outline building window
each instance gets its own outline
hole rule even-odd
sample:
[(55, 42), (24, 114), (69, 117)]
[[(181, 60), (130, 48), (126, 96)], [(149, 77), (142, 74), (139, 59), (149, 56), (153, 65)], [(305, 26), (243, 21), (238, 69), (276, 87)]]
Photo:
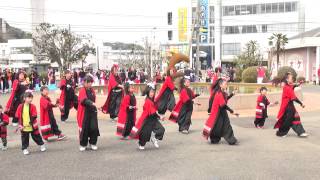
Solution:
[(272, 3), (272, 13), (278, 13), (279, 12), (278, 7), (278, 3)]
[(258, 4), (257, 6), (256, 4), (252, 6), (252, 14), (257, 14), (257, 10)]
[(5, 50), (2, 50), (2, 56), (5, 56)]
[(168, 12), (168, 16), (167, 14), (168, 18), (167, 16), (168, 25), (172, 25), (172, 12)]
[(262, 33), (266, 33), (268, 31), (267, 26), (268, 25), (262, 25)]
[(196, 11), (196, 7), (193, 7), (192, 10), (192, 24), (195, 24), (195, 21), (197, 16)]
[(241, 7), (240, 5), (236, 5), (235, 8), (235, 13), (236, 15), (240, 15)]
[(292, 11), (291, 2), (286, 2), (285, 5), (285, 11), (287, 12), (291, 12)]
[(168, 31), (168, 40), (172, 40), (173, 32), (172, 31)]
[(260, 9), (261, 14), (267, 13), (266, 12), (266, 5), (265, 4), (261, 4)]
[(212, 24), (214, 23), (214, 6), (211, 6), (209, 7), (210, 15), (209, 23)]
[(269, 4), (266, 4), (266, 13), (271, 13), (271, 9), (272, 9), (270, 2)]
[(210, 36), (209, 43), (214, 43), (214, 26), (211, 26), (209, 27), (210, 31)]
[(246, 13), (249, 14), (253, 14), (252, 5), (247, 5), (246, 8), (247, 6), (246, 10), (247, 9)]
[(255, 25), (249, 25), (245, 26), (242, 26), (242, 32), (243, 34), (248, 33), (257, 33), (257, 29)]
[(279, 12), (284, 12), (284, 3), (279, 3)]
[(241, 50), (240, 43), (225, 43), (223, 44), (222, 45), (222, 54), (225, 55), (239, 55)]
[(261, 4), (243, 5), (227, 6), (223, 6), (223, 16), (243, 15), (256, 14), (273, 13), (277, 13), (290, 12), (297, 11), (297, 3), (299, 2), (280, 2), (278, 3), (271, 3)]
[(228, 11), (229, 15), (235, 15), (235, 13), (234, 6), (229, 6), (229, 10)]
[(239, 34), (239, 27), (237, 26), (228, 26), (224, 27), (224, 34)]
[(246, 15), (247, 14), (247, 10), (246, 5), (241, 5), (241, 9), (240, 14), (242, 15)]
[(297, 2), (292, 2), (292, 11), (297, 11)]
[(31, 54), (33, 53), (32, 48), (33, 47), (14, 47), (12, 48), (11, 49), (11, 54)]

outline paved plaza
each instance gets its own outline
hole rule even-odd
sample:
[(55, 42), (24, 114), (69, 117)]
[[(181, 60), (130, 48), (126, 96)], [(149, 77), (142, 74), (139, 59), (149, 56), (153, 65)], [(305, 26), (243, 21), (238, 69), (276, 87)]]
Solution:
[[(78, 145), (78, 134), (74, 109), (68, 122), (63, 124), (58, 121), (61, 129), (68, 137), (65, 141), (47, 143), (47, 152), (42, 153), (32, 140), (29, 149), (31, 154), (25, 157), (20, 150), (20, 134), (14, 133), (14, 128), (9, 126), (8, 131), (9, 135), (8, 150), (0, 153), (0, 179), (43, 179), (47, 180), (68, 179), (176, 179), (208, 179), (212, 180), (229, 179), (279, 179), (283, 180), (320, 179), (320, 124), (319, 87), (303, 87), (304, 101), (307, 107), (300, 113), (305, 130), (311, 135), (307, 138), (298, 138), (291, 130), (286, 138), (275, 137), (274, 125), (276, 112), (279, 107), (270, 108), (270, 117), (266, 124), (266, 128), (262, 130), (253, 128), (254, 110), (243, 110), (238, 112), (242, 115), (238, 118), (232, 117), (231, 122), (236, 136), (241, 143), (236, 146), (230, 146), (224, 141), (217, 145), (210, 145), (201, 136), (203, 124), (208, 116), (205, 112), (194, 112), (190, 135), (179, 134), (177, 125), (167, 121), (163, 122), (166, 131), (164, 140), (160, 144), (160, 149), (155, 149), (149, 142), (144, 151), (138, 150), (137, 141), (133, 140), (121, 140), (115, 135), (116, 123), (112, 123), (106, 115), (100, 114), (99, 126), (101, 135), (98, 141), (99, 150), (95, 152), (91, 151), (79, 152)], [(7, 95), (0, 95), (1, 104), (5, 105)], [(60, 119), (60, 115), (56, 112), (56, 118)], [(38, 104), (38, 97), (35, 97), (35, 103)]]

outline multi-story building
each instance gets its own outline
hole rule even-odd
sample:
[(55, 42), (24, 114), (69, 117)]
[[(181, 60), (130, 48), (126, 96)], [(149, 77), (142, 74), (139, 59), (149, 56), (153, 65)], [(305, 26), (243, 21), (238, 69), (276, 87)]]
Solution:
[(8, 43), (0, 43), (0, 68), (4, 68), (8, 65), (9, 61), (10, 50), (8, 46)]
[(8, 47), (10, 51), (8, 67), (13, 68), (28, 68), (31, 62), (32, 60), (33, 62), (34, 56), (32, 50), (33, 45), (32, 43), (32, 39), (11, 39), (13, 40), (8, 40)]
[[(196, 21), (198, 11), (200, 15), (200, 51), (203, 55), (201, 59), (202, 67), (220, 65), (225, 65), (231, 63), (235, 57), (240, 54), (246, 43), (251, 40), (257, 41), (266, 61), (269, 48), (269, 42), (268, 38), (274, 33), (282, 33), (290, 37), (315, 27), (317, 25), (306, 20), (314, 18), (307, 8), (311, 7), (310, 1), (298, 0), (253, 0), (249, 1), (241, 0), (192, 0), (168, 11), (168, 22), (166, 22), (168, 30), (167, 35), (167, 40), (163, 42), (163, 46), (168, 50), (185, 51), (188, 47), (188, 43), (191, 37), (191, 30)], [(193, 40), (191, 56), (194, 57), (195, 51), (195, 40)], [(199, 4), (199, 11), (196, 10)]]

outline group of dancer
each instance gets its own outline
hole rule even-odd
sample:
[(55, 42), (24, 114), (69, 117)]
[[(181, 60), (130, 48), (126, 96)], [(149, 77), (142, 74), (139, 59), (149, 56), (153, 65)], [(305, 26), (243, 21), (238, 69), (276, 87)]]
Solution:
[[(40, 128), (38, 127), (36, 106), (32, 103), (33, 97), (32, 93), (26, 90), (28, 85), (25, 80), (25, 72), (19, 72), (19, 78), (13, 82), (13, 90), (4, 112), (0, 105), (0, 133), (3, 144), (3, 150), (7, 149), (7, 126), (11, 116), (13, 125), (18, 124), (18, 129), (21, 133), (22, 150), (25, 155), (29, 154), (28, 148), (30, 135), (37, 145), (39, 145), (41, 151), (47, 151), (43, 141), (48, 141), (52, 136), (56, 136), (59, 141), (65, 138), (58, 126), (53, 112), (53, 108), (58, 107), (61, 113), (61, 121), (64, 122), (68, 119), (70, 109), (74, 107), (77, 111), (77, 122), (79, 133), (79, 150), (84, 151), (88, 149), (97, 150), (97, 142), (100, 135), (98, 121), (98, 111), (108, 114), (113, 121), (117, 121), (116, 132), (123, 139), (137, 139), (140, 151), (144, 149), (147, 142), (151, 141), (156, 148), (159, 148), (159, 141), (164, 138), (165, 129), (160, 121), (165, 119), (165, 112), (170, 111), (171, 113), (168, 119), (178, 125), (178, 132), (188, 135), (192, 121), (193, 105), (201, 105), (194, 100), (201, 94), (196, 94), (190, 87), (190, 78), (185, 76), (180, 79), (179, 87), (175, 87), (175, 69), (169, 69), (164, 82), (158, 94), (156, 94), (156, 85), (149, 82), (141, 95), (146, 96), (141, 115), (137, 119), (137, 101), (135, 95), (134, 83), (130, 81), (122, 83), (118, 72), (119, 68), (118, 65), (114, 65), (111, 70), (108, 88), (108, 96), (106, 101), (102, 107), (97, 106), (95, 92), (92, 86), (94, 80), (92, 76), (88, 75), (83, 79), (83, 85), (79, 90), (79, 96), (76, 96), (74, 82), (73, 84), (71, 71), (67, 70), (63, 79), (60, 84), (61, 94), (59, 100), (54, 104), (49, 97), (49, 92), (46, 86), (41, 86), (40, 113)], [(235, 136), (229, 119), (228, 112), (233, 115), (240, 116), (228, 106), (228, 100), (234, 96), (234, 93), (227, 94), (228, 85), (226, 79), (217, 74), (214, 79), (210, 91), (209, 105), (208, 112), (209, 116), (205, 123), (202, 134), (209, 143), (216, 144), (223, 138), (231, 145), (240, 144)], [(285, 137), (291, 127), (300, 137), (308, 137), (301, 123), (299, 115), (295, 108), (294, 101), (304, 107), (306, 106), (296, 97), (294, 90), (295, 87), (293, 77), (291, 73), (287, 73), (283, 81), (283, 91), (280, 109), (275, 126), (278, 130), (276, 136)], [(267, 117), (267, 107), (278, 102), (270, 103), (266, 96), (267, 92), (267, 88), (263, 87), (260, 90), (260, 94), (257, 99), (256, 116), (254, 123), (255, 127), (262, 128)], [(178, 102), (175, 102), (174, 91), (178, 90), (180, 95)]]

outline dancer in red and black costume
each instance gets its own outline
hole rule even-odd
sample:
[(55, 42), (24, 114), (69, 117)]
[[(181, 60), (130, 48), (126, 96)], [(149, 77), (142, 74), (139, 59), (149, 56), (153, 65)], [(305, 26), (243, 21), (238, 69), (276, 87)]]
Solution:
[(15, 80), (13, 82), (11, 95), (8, 101), (6, 106), (5, 113), (10, 117), (12, 117), (12, 124), (13, 126), (17, 126), (18, 124), (18, 118), (15, 117), (15, 114), (19, 105), (23, 102), (23, 96), (26, 91), (29, 87), (29, 82), (26, 81), (26, 73), (23, 71), (19, 71), (18, 74), (18, 78)]
[(41, 93), (40, 104), (40, 127), (42, 136), (44, 140), (48, 141), (49, 138), (53, 136), (57, 136), (58, 140), (62, 140), (62, 139), (66, 138), (66, 136), (62, 134), (62, 133), (57, 124), (55, 117), (54, 118), (53, 108), (58, 107), (57, 103), (53, 104), (49, 96), (49, 90), (47, 86), (42, 86), (40, 89)]
[(131, 131), (135, 124), (136, 120), (136, 113), (137, 109), (136, 104), (137, 104), (136, 99), (134, 94), (134, 90), (133, 83), (134, 82), (130, 81), (126, 83), (124, 88), (125, 92), (126, 95), (124, 97), (121, 103), (118, 119), (117, 128), (117, 132), (116, 134), (123, 137), (123, 139), (127, 139), (127, 138), (130, 134)]
[(193, 111), (193, 107), (194, 103), (193, 99), (199, 96), (199, 94), (195, 94), (190, 88), (190, 77), (185, 77), (181, 79), (180, 86), (180, 98), (177, 104), (174, 108), (169, 118), (169, 120), (174, 121), (172, 122), (178, 123), (179, 127), (179, 132), (183, 133), (184, 134), (188, 134), (191, 123), (191, 118)]
[(270, 102), (266, 96), (268, 91), (266, 87), (261, 87), (260, 90), (260, 94), (257, 98), (256, 113), (256, 117), (254, 123), (255, 127), (258, 128), (263, 128), (264, 126), (265, 121), (268, 117), (268, 113), (267, 112), (268, 106), (270, 106), (278, 104), (278, 102), (272, 103), (270, 103)]
[[(213, 87), (216, 83), (216, 82), (220, 77), (221, 79), (221, 75), (222, 69), (220, 67), (216, 67), (215, 70), (214, 74), (212, 76), (212, 85), (210, 89), (210, 94), (209, 103), (208, 110), (208, 114), (210, 114), (213, 100)], [(233, 96), (232, 94), (230, 98)]]
[(73, 81), (72, 77), (72, 73), (70, 70), (66, 70), (65, 73), (65, 78), (61, 80), (60, 85), (61, 94), (60, 96), (59, 105), (61, 113), (61, 121), (64, 122), (68, 119), (70, 110), (71, 109), (74, 107), (77, 109), (78, 104), (77, 100), (77, 96), (75, 94), (75, 88), (76, 84)]
[(285, 137), (291, 128), (296, 132), (299, 137), (307, 137), (308, 135), (305, 131), (301, 123), (299, 114), (298, 113), (294, 105), (294, 102), (298, 103), (303, 109), (305, 106), (296, 96), (294, 90), (295, 87), (294, 82), (293, 76), (289, 71), (285, 76), (283, 89), (282, 98), (280, 109), (277, 118), (278, 120), (274, 127), (274, 128), (278, 129), (276, 135), (280, 137)]
[(82, 88), (80, 89), (79, 94), (79, 103), (78, 101), (79, 107), (78, 105), (77, 119), (79, 131), (80, 147), (80, 151), (85, 151), (89, 141), (89, 143), (92, 150), (96, 150), (98, 149), (97, 144), (98, 136), (100, 136), (98, 124), (97, 111), (97, 107), (95, 103), (96, 99), (95, 91), (92, 87), (92, 85), (94, 81), (92, 77), (88, 75), (84, 77), (83, 82), (84, 83)]
[(155, 99), (158, 109), (158, 113), (163, 117), (167, 110), (168, 110), (171, 112), (175, 106), (175, 99), (173, 91), (176, 90), (173, 80), (174, 81), (173, 77), (174, 73), (174, 71), (175, 70), (172, 69), (168, 70), (167, 75), (163, 84), (159, 92), (159, 93)]
[(213, 144), (218, 144), (220, 141), (222, 136), (230, 145), (232, 145), (238, 144), (238, 142), (234, 135), (233, 131), (227, 111), (234, 115), (239, 116), (239, 114), (235, 113), (227, 104), (227, 95), (225, 92), (227, 89), (227, 81), (223, 79), (219, 78), (216, 82), (213, 89), (213, 93), (214, 99), (212, 104), (211, 113), (208, 119), (205, 124), (204, 130), (203, 131), (203, 135), (209, 142)]
[(146, 95), (146, 99), (143, 107), (143, 111), (140, 117), (133, 128), (132, 129), (130, 136), (133, 138), (135, 138), (139, 139), (139, 147), (140, 151), (145, 149), (145, 145), (151, 138), (151, 140), (156, 148), (159, 148), (158, 140), (162, 140), (164, 135), (165, 130), (161, 123), (159, 121), (160, 117), (158, 113), (157, 112), (157, 108), (154, 101), (155, 91), (155, 86), (152, 84), (148, 84), (145, 90), (144, 91), (143, 95)]
[(3, 108), (0, 104), (0, 137), (2, 141), (2, 149), (3, 151), (7, 150), (7, 126), (9, 123), (9, 117), (5, 114), (3, 112)]
[(118, 65), (113, 65), (112, 69), (111, 67), (111, 72), (109, 77), (108, 88), (108, 96), (106, 101), (104, 104), (101, 108), (102, 112), (108, 114), (110, 114), (110, 117), (112, 121), (116, 121), (119, 112), (121, 101), (123, 97), (124, 93), (123, 92), (123, 87), (121, 79), (118, 72), (119, 68)]

